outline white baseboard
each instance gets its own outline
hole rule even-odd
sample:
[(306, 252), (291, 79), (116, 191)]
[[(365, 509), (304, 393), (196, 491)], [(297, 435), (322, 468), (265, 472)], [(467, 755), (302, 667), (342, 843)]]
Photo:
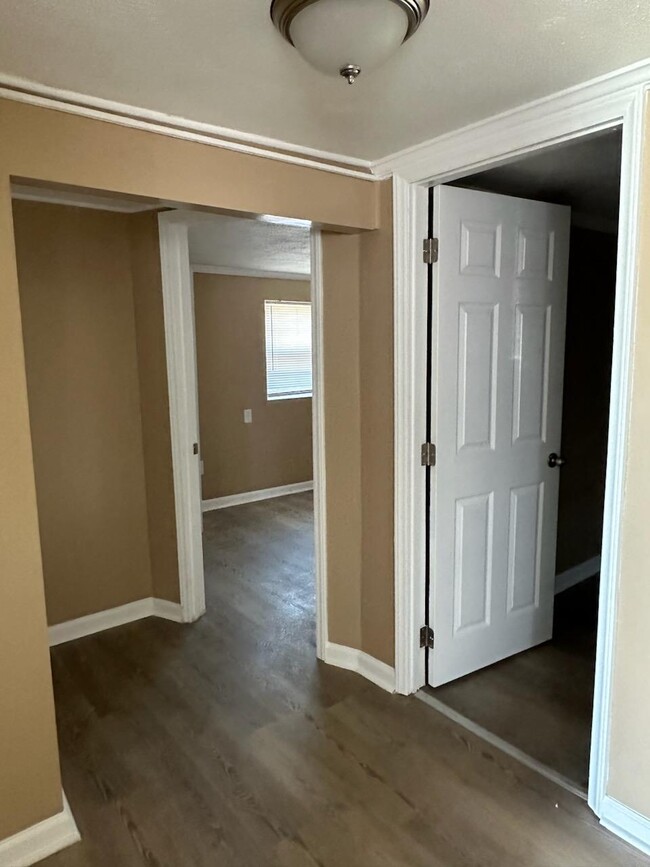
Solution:
[(601, 559), (600, 555), (581, 563), (557, 575), (555, 579), (555, 593), (556, 595), (591, 577), (600, 571)]
[(65, 794), (63, 793), (63, 809), (59, 813), (5, 839), (0, 842), (0, 867), (27, 867), (79, 841), (81, 838)]
[(248, 492), (227, 496), (205, 500), (202, 503), (202, 511), (204, 512), (279, 497), (313, 490), (314, 485), (313, 480), (288, 485)]
[(610, 796), (606, 795), (601, 804), (601, 811), (600, 820), (602, 825), (612, 832), (644, 853), (650, 856), (650, 819), (637, 812), (631, 808), (624, 805)]
[(395, 691), (395, 672), (394, 668), (359, 650), (327, 641), (325, 649), (324, 661), (329, 664), (356, 672), (385, 690), (392, 693)]
[(48, 627), (49, 645), (53, 646), (152, 616), (168, 619), (177, 622), (183, 622), (182, 608), (180, 604), (161, 599), (149, 597), (120, 606), (88, 615)]
[(152, 598), (153, 605), (152, 612), (153, 616), (181, 623), (184, 621), (182, 606), (178, 603), (158, 598)]

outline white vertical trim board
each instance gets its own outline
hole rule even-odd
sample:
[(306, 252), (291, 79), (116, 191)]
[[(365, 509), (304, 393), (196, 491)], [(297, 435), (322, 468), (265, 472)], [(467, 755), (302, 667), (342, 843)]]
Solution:
[(332, 643), (328, 641), (325, 646), (324, 661), (328, 664), (356, 672), (383, 689), (391, 693), (395, 692), (395, 669), (360, 650)]
[(265, 500), (313, 490), (314, 486), (314, 481), (302, 482), (242, 493), (204, 500), (202, 503), (202, 511), (206, 512)]
[(64, 792), (62, 792), (63, 808), (59, 813), (5, 839), (0, 841), (0, 867), (27, 867), (79, 841), (81, 838), (68, 802)]
[(647, 855), (650, 855), (650, 820), (636, 811), (624, 805), (610, 796), (606, 795), (601, 804), (601, 823), (609, 830)]
[(198, 451), (199, 436), (193, 286), (189, 255), (188, 226), (173, 212), (159, 214), (159, 229), (170, 414), (181, 604), (185, 620), (189, 622), (196, 620), (205, 612), (205, 597), (202, 537), (200, 461)]
[(601, 556), (596, 556), (556, 575), (555, 580), (555, 595), (563, 592), (597, 574), (600, 570)]
[(602, 816), (609, 764), (613, 653), (617, 608), (617, 578), (619, 570), (627, 435), (629, 426), (630, 381), (633, 324), (635, 314), (639, 200), (644, 101), (650, 78), (650, 62), (645, 62), (455, 132), (375, 164), (378, 173), (396, 175), (394, 201), (396, 445), (395, 461), (396, 595), (395, 647), (398, 691), (410, 693), (424, 684), (423, 655), (415, 634), (415, 612), (424, 601), (423, 532), (420, 527), (424, 510), (421, 478), (415, 445), (424, 430), (426, 403), (421, 398), (426, 360), (425, 345), (414, 311), (420, 309), (426, 270), (419, 254), (426, 201), (419, 193), (434, 184), (442, 183), (599, 130), (622, 125), (623, 132), (616, 301), (600, 591), (596, 671), (588, 803), (597, 815)]
[(146, 618), (152, 616), (183, 623), (183, 614), (181, 606), (177, 603), (162, 599), (148, 597), (127, 604), (80, 617), (48, 627), (48, 639), (51, 647)]
[(600, 817), (609, 773), (614, 647), (618, 606), (618, 585), (624, 509), (625, 473), (630, 416), (630, 398), (633, 355), (633, 334), (636, 311), (636, 293), (639, 229), (638, 222), (642, 164), (643, 116), (647, 87), (643, 86), (622, 98), (620, 112), (623, 122), (621, 176), (613, 345), (605, 495), (601, 560), (598, 624), (590, 764), (589, 805)]
[(427, 296), (426, 269), (418, 266), (421, 259), (418, 254), (427, 226), (427, 192), (425, 188), (410, 184), (395, 174), (393, 178), (393, 201), (395, 244), (394, 257), (394, 315), (395, 399), (394, 426), (395, 457), (394, 476), (395, 498), (395, 662), (396, 690), (403, 694), (413, 693), (425, 683), (424, 653), (413, 654), (413, 648), (419, 645), (419, 629), (425, 621), (425, 476), (420, 463), (420, 448), (425, 439), (426, 378), (422, 364), (427, 348)]
[(327, 536), (326, 491), (325, 411), (323, 345), (323, 280), (322, 241), (320, 229), (311, 228), (311, 293), (312, 315), (312, 427), (314, 490), (314, 531), (316, 598), (316, 646), (318, 658), (323, 659), (328, 638)]

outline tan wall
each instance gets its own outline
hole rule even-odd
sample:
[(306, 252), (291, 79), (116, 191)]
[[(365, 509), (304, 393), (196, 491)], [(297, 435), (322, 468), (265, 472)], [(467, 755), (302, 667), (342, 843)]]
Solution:
[(329, 642), (361, 649), (362, 637), (361, 630), (362, 516), (359, 306), (360, 288), (360, 237), (324, 233), (322, 237), (323, 255), (323, 391), (325, 406), (324, 436), (326, 445), (326, 492), (328, 611)]
[(394, 416), (393, 372), (392, 185), (388, 180), (377, 185), (380, 195), (380, 230), (351, 237), (323, 235), (325, 428), (326, 454), (328, 543), (329, 637), (332, 642), (357, 647), (392, 666), (394, 658), (394, 558), (393, 436)]
[(127, 217), (123, 214), (29, 202), (16, 202), (13, 207), (34, 461), (48, 622), (54, 624), (151, 596), (151, 583), (134, 314)]
[[(377, 188), (374, 183), (256, 157), (0, 99), (0, 297), (0, 603), (0, 769), (0, 839), (55, 813), (61, 806), (60, 781), (46, 627), (43, 582), (29, 422), (9, 182), (11, 177), (114, 191), (246, 213), (268, 213), (305, 219), (340, 230), (373, 229), (377, 224)], [(358, 431), (358, 414), (349, 401), (347, 371), (345, 381), (329, 383), (331, 405), (351, 412), (350, 425)], [(354, 446), (352, 492), (354, 521), (359, 523), (359, 448)], [(337, 514), (347, 507), (347, 490), (341, 489), (342, 502), (329, 501)], [(348, 571), (348, 578), (359, 581), (359, 555)], [(343, 590), (344, 602), (332, 604), (344, 610), (347, 588), (334, 582), (331, 593)], [(360, 626), (341, 631), (351, 638), (360, 637)], [(332, 535), (340, 524), (333, 520), (328, 545), (337, 549)], [(345, 430), (349, 421), (342, 415), (337, 422)], [(360, 622), (358, 592), (354, 622)], [(338, 340), (336, 329), (330, 327), (330, 339)], [(338, 433), (335, 446), (342, 449), (342, 437)], [(339, 387), (346, 393), (342, 399), (336, 395)], [(344, 300), (336, 286), (333, 295)]]
[(393, 304), (392, 182), (386, 181), (380, 184), (380, 230), (360, 235), (361, 274), (360, 295), (360, 370), (363, 516), (362, 523), (362, 650), (392, 666), (394, 659), (394, 479)]
[(150, 555), (153, 596), (175, 602), (180, 602), (173, 474), (171, 456), (171, 439), (160, 256), (157, 213), (142, 213), (128, 216), (138, 361)]
[[(266, 400), (264, 300), (310, 301), (311, 288), (309, 281), (252, 278), (196, 273), (194, 279), (201, 455), (204, 465), (203, 500), (312, 480), (312, 444), (311, 399)], [(243, 410), (252, 409), (252, 424), (244, 424)]]
[(640, 207), (640, 230), (639, 273), (635, 335), (630, 428), (627, 463), (621, 567), (619, 581), (619, 603), (616, 630), (614, 658), (612, 731), (608, 794), (650, 818), (650, 699), (648, 693), (648, 662), (650, 658), (650, 535), (649, 530), (650, 444), (650, 112), (646, 111), (644, 166)]

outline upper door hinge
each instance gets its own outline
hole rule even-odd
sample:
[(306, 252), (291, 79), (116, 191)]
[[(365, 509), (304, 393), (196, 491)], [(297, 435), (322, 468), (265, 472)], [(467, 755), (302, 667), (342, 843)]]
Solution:
[(425, 238), (423, 241), (423, 260), (425, 264), (430, 265), (438, 262), (439, 246), (439, 242), (437, 238)]
[(422, 443), (421, 450), (421, 465), (425, 467), (432, 467), (436, 465), (436, 447), (434, 443)]
[(420, 632), (420, 648), (433, 649), (434, 647), (434, 631), (430, 626), (426, 625), (421, 627)]

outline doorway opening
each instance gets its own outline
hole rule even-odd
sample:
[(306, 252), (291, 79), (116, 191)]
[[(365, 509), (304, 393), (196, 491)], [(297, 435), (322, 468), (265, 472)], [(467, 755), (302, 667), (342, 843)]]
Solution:
[[(327, 629), (326, 616), (323, 404), (322, 399), (322, 284), (320, 232), (304, 221), (268, 216), (252, 218), (185, 210), (159, 214), (160, 245), (165, 321), (181, 605), (185, 621), (197, 620), (206, 610), (206, 573), (204, 567), (204, 541), (222, 534), (227, 551), (234, 537), (243, 538), (242, 557), (255, 554), (254, 527), (227, 530), (230, 518), (260, 517), (271, 535), (284, 525), (287, 545), (292, 546), (290, 524), (301, 527), (295, 547), (308, 598), (315, 595), (316, 651), (322, 657)], [(236, 556), (220, 566), (225, 573), (242, 567)], [(283, 556), (272, 566), (282, 571)], [(246, 595), (242, 586), (233, 594)], [(294, 496), (292, 503), (279, 499)]]
[(188, 220), (188, 250), (193, 289), (200, 480), (205, 597), (206, 610), (241, 610), (244, 622), (260, 630), (276, 628), (314, 651), (314, 539), (312, 401), (313, 393), (311, 267), (311, 229), (308, 223), (277, 218), (252, 220), (222, 215), (192, 215)]
[(430, 277), (431, 348), (429, 440), (438, 446), (438, 466), (426, 470), (429, 503), (427, 621), (435, 647), (427, 650), (426, 685), (421, 697), (586, 798), (589, 775), (600, 568), (612, 366), (622, 142), (621, 127), (613, 127), (456, 180), (431, 192), (432, 219), (442, 247), (437, 267)]

